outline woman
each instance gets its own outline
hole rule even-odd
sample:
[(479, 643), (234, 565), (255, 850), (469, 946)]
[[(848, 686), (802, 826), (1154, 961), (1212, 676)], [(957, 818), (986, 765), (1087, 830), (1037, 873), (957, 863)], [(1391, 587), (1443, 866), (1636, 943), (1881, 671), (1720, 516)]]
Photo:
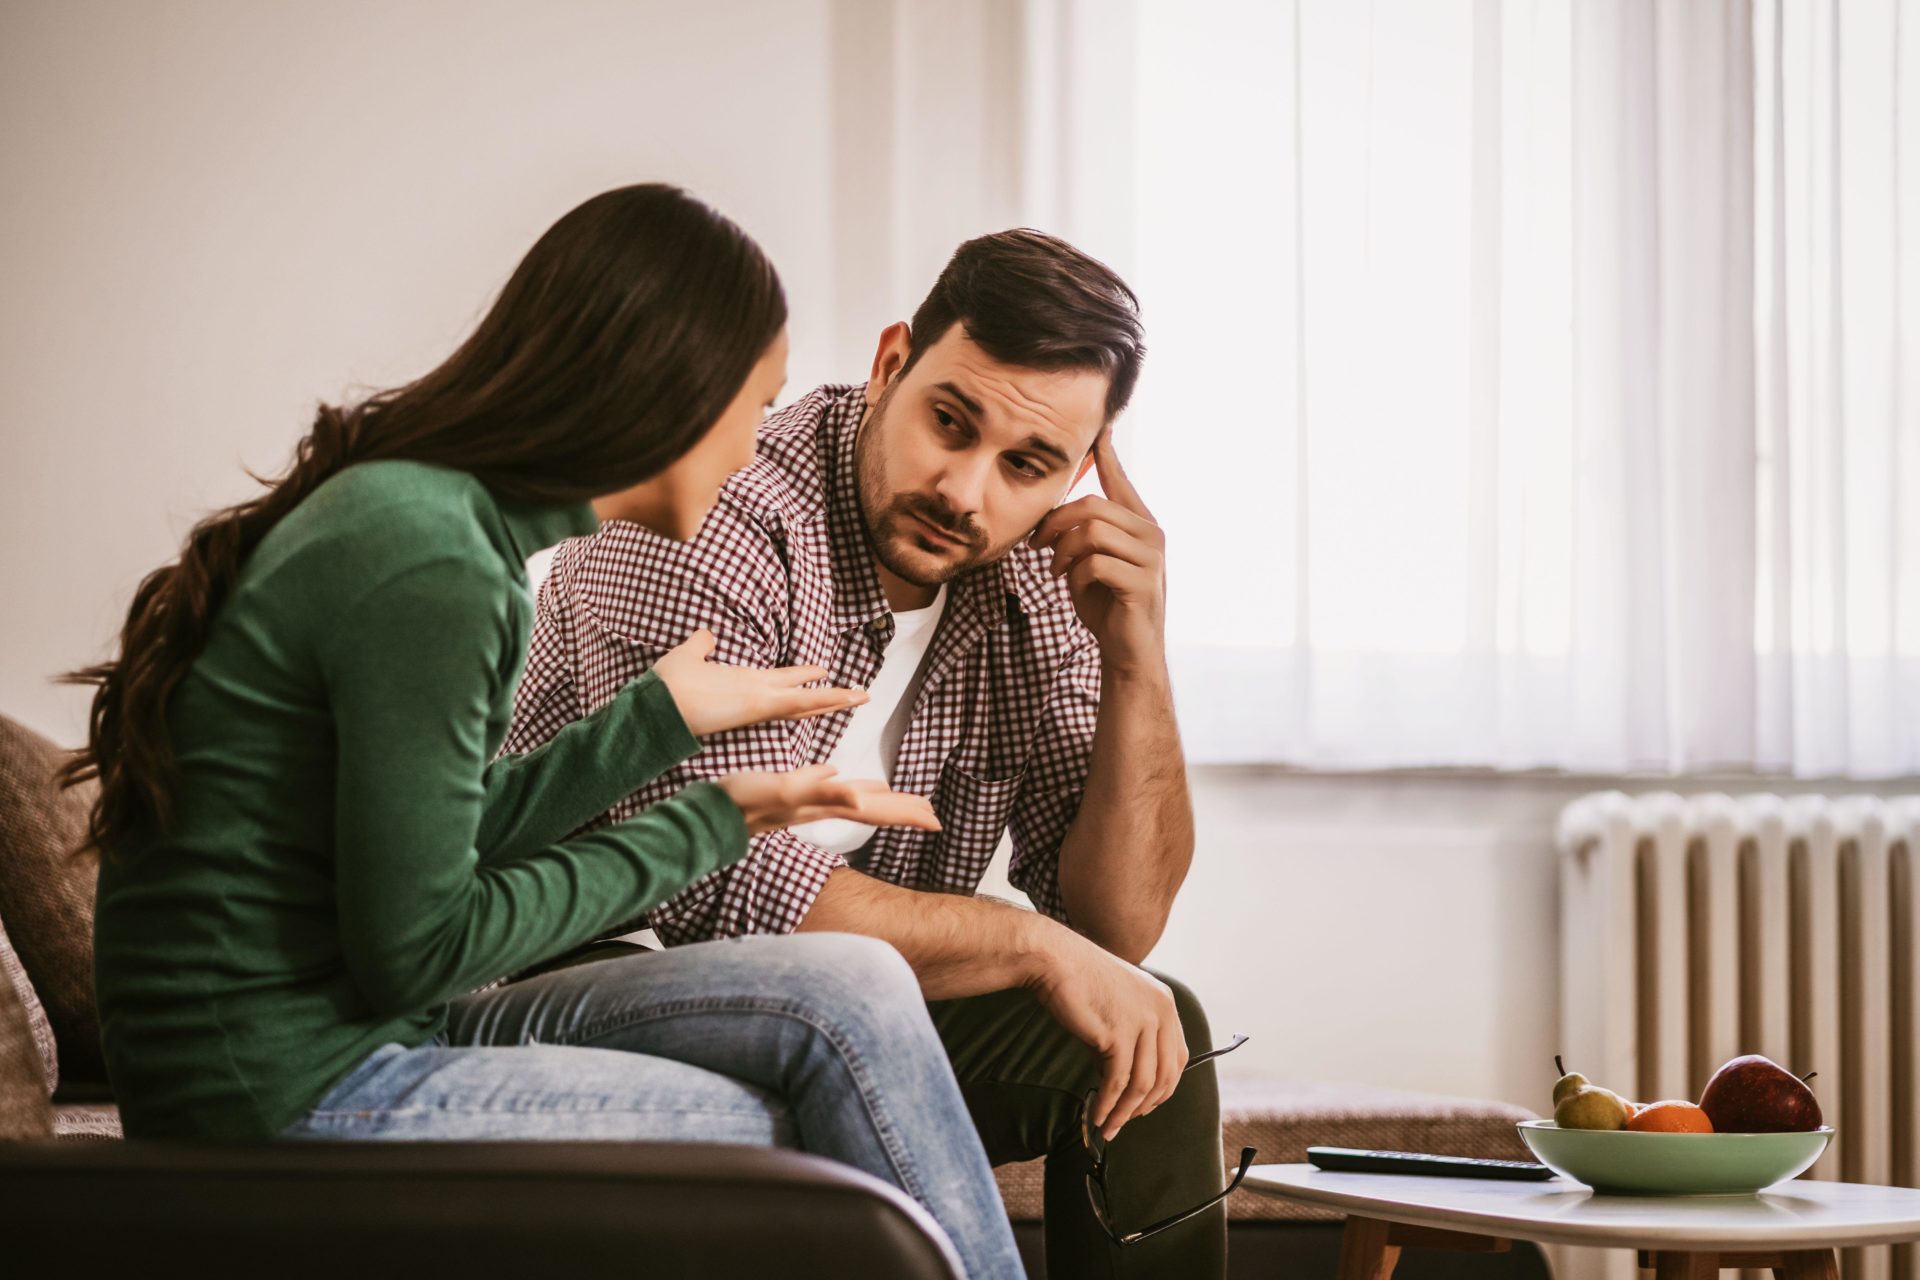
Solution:
[(605, 518), (631, 519), (673, 538), (692, 537), (727, 476), (753, 458), (756, 425), (784, 382), (786, 303), (774, 269), (738, 227), (673, 187), (637, 185), (589, 199), (541, 237), (468, 342), (429, 375), (350, 409), (323, 407), (287, 474), (258, 497), (200, 522), (178, 561), (151, 574), (135, 593), (117, 660), (78, 674), (96, 685), (89, 743), (67, 772), (102, 783), (90, 830), (104, 858), (96, 917), (96, 978), (108, 1064), (130, 1134), (206, 1138), (681, 1139), (792, 1144), (849, 1162), (923, 1199), (977, 1277), (1021, 1274), (990, 1172), (910, 971), (884, 943), (842, 935), (746, 939), (567, 968), (474, 995), (474, 989), (610, 931), (745, 852), (749, 834), (826, 816), (935, 826), (925, 800), (833, 779), (825, 767), (697, 784), (635, 819), (572, 835), (615, 801), (700, 749), (698, 737), (766, 719), (814, 716), (863, 698), (857, 690), (807, 688), (819, 668), (749, 671), (706, 662), (711, 637), (695, 636), (599, 712), (527, 756), (490, 761), (505, 732), (531, 624), (524, 558)]

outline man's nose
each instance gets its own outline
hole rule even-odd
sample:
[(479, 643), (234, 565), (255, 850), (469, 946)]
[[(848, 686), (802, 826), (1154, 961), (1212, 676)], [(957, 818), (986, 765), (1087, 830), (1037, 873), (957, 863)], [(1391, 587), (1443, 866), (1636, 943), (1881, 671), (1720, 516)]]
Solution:
[(974, 517), (983, 510), (985, 494), (992, 464), (992, 458), (971, 455), (951, 459), (936, 481), (935, 491), (958, 517)]

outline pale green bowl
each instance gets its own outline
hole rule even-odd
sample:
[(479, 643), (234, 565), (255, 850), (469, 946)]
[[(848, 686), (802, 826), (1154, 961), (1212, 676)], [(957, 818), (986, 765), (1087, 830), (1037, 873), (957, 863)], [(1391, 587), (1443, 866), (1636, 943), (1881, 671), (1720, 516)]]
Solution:
[(1831, 1125), (1807, 1132), (1701, 1134), (1559, 1129), (1552, 1121), (1527, 1121), (1518, 1124), (1519, 1133), (1536, 1158), (1562, 1176), (1605, 1192), (1677, 1195), (1749, 1194), (1801, 1174), (1817, 1160), (1834, 1135)]

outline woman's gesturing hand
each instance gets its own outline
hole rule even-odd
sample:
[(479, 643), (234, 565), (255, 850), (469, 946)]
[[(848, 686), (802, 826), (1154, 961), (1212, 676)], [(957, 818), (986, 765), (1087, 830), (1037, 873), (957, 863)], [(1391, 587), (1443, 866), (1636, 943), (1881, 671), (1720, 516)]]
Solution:
[(833, 765), (821, 764), (787, 772), (729, 774), (715, 781), (740, 807), (751, 835), (823, 819), (844, 819), (875, 826), (900, 825), (935, 831), (942, 829), (927, 798), (891, 790), (885, 783), (873, 780), (839, 781)]
[(834, 687), (812, 688), (803, 687), (829, 674), (818, 666), (798, 666), (770, 669), (735, 666), (709, 660), (716, 643), (711, 632), (702, 628), (660, 658), (652, 668), (667, 688), (690, 731), (698, 737), (765, 721), (802, 719), (861, 704), (869, 700), (865, 690)]

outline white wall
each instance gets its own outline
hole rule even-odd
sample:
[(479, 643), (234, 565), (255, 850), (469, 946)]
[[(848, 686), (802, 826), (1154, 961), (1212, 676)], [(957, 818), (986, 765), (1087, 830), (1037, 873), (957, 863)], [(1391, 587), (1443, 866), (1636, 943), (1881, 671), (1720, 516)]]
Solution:
[[(319, 400), (414, 377), (452, 350), (540, 231), (581, 199), (624, 182), (663, 179), (687, 185), (744, 224), (780, 266), (792, 305), (792, 395), (822, 381), (864, 377), (878, 330), (908, 312), (958, 239), (1012, 222), (1013, 119), (1008, 5), (983, 5), (941, 16), (905, 0), (553, 0), (536, 6), (499, 0), (174, 1), (10, 3), (0, 9), (0, 471), (0, 709), (66, 743), (84, 736), (85, 693), (52, 686), (52, 675), (104, 655), (138, 577), (173, 554), (192, 520), (251, 491), (241, 467), (277, 472)], [(942, 86), (900, 67), (932, 60), (986, 105), (968, 111)]]
[(249, 491), (240, 467), (278, 470), (320, 399), (422, 373), (453, 347), (539, 232), (579, 199), (626, 181), (670, 177), (706, 195), (750, 228), (782, 266), (795, 304), (793, 369), (798, 377), (825, 377), (829, 266), (821, 252), (831, 221), (827, 4), (792, 0), (729, 6), (658, 3), (483, 4), (81, 3), (11, 5), (0, 42), (0, 142), (8, 193), (0, 212), (0, 441), (0, 708), (67, 742), (79, 738), (81, 698), (47, 685), (49, 675), (101, 653), (139, 576), (171, 554), (194, 516)]

